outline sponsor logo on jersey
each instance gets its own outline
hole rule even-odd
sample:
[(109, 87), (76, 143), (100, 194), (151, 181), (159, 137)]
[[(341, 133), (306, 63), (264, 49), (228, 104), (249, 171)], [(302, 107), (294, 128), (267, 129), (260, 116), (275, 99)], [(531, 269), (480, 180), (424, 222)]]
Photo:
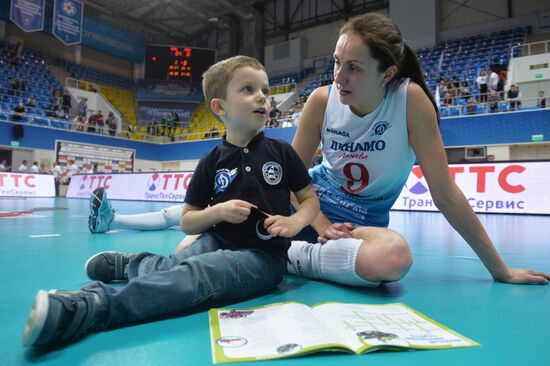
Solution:
[(376, 140), (361, 142), (347, 142), (343, 143), (335, 140), (331, 140), (330, 149), (337, 151), (344, 151), (352, 153), (356, 152), (369, 151), (380, 151), (384, 150), (386, 146), (386, 142), (383, 140)]
[(349, 133), (347, 131), (343, 131), (337, 130), (330, 128), (326, 128), (325, 132), (338, 135), (345, 137), (350, 137)]

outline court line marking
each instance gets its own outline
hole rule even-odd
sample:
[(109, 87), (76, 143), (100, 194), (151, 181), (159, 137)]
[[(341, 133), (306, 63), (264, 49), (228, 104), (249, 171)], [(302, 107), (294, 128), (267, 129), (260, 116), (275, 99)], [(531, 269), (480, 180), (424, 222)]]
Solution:
[(29, 237), (33, 238), (50, 237), (54, 237), (61, 236), (61, 234), (41, 234), (37, 235), (29, 235)]

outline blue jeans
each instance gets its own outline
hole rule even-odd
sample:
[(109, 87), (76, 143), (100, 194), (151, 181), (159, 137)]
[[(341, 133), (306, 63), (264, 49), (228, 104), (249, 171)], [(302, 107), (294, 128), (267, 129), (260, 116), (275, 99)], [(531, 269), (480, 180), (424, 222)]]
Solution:
[(283, 255), (271, 254), (258, 249), (241, 249), (217, 236), (205, 232), (193, 245), (178, 253), (166, 257), (147, 253), (141, 253), (133, 257), (126, 268), (129, 281), (125, 286), (108, 286), (101, 282), (90, 283), (81, 290), (96, 293), (96, 306), (89, 307), (94, 310), (94, 330), (100, 330), (124, 325), (135, 322), (175, 313), (197, 305), (231, 301), (246, 297), (263, 293), (273, 288), (281, 281), (286, 270), (286, 260)]

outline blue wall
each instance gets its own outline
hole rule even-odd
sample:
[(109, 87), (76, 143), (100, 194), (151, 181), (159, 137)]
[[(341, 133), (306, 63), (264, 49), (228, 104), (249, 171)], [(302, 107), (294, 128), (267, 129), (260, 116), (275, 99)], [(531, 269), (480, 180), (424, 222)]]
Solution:
[(546, 141), (550, 140), (550, 110), (538, 110), (536, 111), (531, 111), (507, 113), (499, 113), (477, 116), (443, 119), (441, 123), (441, 133), (446, 147), (455, 146), (502, 144), (508, 144), (532, 142), (531, 137), (533, 135), (543, 134)]
[[(456, 146), (521, 143), (532, 142), (531, 136), (543, 134), (546, 140), (550, 140), (550, 109), (540, 111), (532, 111), (445, 119), (441, 120), (441, 130), (445, 146)], [(220, 140), (213, 140), (166, 144), (157, 144), (117, 138), (113, 138), (64, 130), (24, 125), (24, 137), (20, 142), (20, 147), (37, 149), (54, 150), (56, 139), (135, 149), (137, 159), (160, 161), (190, 160), (198, 159), (213, 148)], [(265, 129), (266, 136), (291, 142), (295, 133), (295, 128)], [(9, 146), (12, 139), (12, 123), (0, 121), (0, 145)]]

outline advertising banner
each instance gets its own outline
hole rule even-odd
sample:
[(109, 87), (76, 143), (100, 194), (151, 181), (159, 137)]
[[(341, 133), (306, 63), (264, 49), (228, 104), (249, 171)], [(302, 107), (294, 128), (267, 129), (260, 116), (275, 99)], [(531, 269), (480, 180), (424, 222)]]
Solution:
[(27, 32), (42, 31), (44, 28), (45, 0), (12, 0), (10, 8), (10, 20), (24, 31)]
[[(449, 166), (451, 176), (463, 193), (475, 212), (494, 213), (535, 214), (550, 214), (550, 162), (519, 162), (515, 163), (459, 164)], [(415, 165), (410, 174), (406, 184), (392, 209), (398, 210), (437, 211), (421, 168)]]
[(55, 188), (53, 175), (29, 174), (21, 173), (0, 172), (0, 196), (5, 197), (55, 197)]
[(89, 198), (94, 189), (100, 187), (104, 187), (108, 194), (109, 199), (152, 201), (183, 202), (185, 198), (188, 185), (194, 172), (155, 172), (153, 173), (119, 174), (102, 174), (76, 175), (72, 177), (67, 193), (67, 198)]
[(80, 44), (82, 41), (83, 15), (84, 11), (82, 2), (77, 0), (54, 0), (54, 7), (52, 33), (53, 35), (66, 45), (71, 45)]

